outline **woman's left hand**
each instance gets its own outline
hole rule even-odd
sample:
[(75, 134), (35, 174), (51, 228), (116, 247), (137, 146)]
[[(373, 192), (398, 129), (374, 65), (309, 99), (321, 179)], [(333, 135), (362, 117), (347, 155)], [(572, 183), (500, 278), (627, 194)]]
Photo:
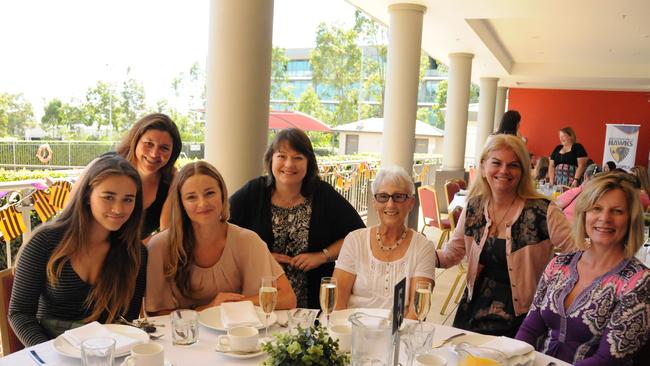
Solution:
[(320, 252), (313, 252), (311, 253), (305, 253), (299, 254), (293, 257), (291, 261), (290, 265), (303, 271), (308, 271), (318, 267), (323, 264), (327, 262), (324, 254)]

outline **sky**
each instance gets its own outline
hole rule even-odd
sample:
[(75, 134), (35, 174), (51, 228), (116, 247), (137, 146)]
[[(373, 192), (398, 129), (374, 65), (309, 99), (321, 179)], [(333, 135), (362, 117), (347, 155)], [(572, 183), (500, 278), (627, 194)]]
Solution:
[[(207, 53), (209, 0), (8, 0), (0, 3), (0, 92), (23, 93), (33, 106), (36, 117), (40, 120), (44, 104), (55, 96), (67, 102), (72, 98), (83, 98), (87, 89), (100, 80), (115, 82), (124, 79), (128, 68), (131, 76), (144, 84), (148, 104), (152, 105), (159, 99), (172, 96), (171, 82), (173, 78), (189, 69), (197, 61), (204, 66)], [(273, 45), (286, 48), (315, 46), (315, 32), (319, 22), (334, 23), (347, 26), (353, 25), (354, 7), (343, 0), (275, 0)]]

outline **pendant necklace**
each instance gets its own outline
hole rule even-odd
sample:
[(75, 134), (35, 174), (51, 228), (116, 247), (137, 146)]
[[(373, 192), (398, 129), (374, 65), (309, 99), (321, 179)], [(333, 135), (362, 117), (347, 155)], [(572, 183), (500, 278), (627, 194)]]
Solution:
[[(507, 216), (509, 212), (517, 198), (518, 197), (515, 197), (508, 207), (506, 211), (502, 217), (496, 224), (492, 226), (490, 231), (493, 235), (497, 235), (499, 227), (504, 220)], [(492, 213), (495, 219), (496, 219), (496, 211), (493, 202), (492, 207)], [(494, 230), (491, 230), (493, 226)]]
[(406, 237), (407, 233), (407, 231), (405, 228), (400, 238), (396, 241), (394, 245), (390, 246), (384, 246), (382, 243), (379, 227), (378, 226), (376, 233), (376, 238), (378, 245), (379, 249), (383, 251), (391, 251), (399, 247), (402, 242)]

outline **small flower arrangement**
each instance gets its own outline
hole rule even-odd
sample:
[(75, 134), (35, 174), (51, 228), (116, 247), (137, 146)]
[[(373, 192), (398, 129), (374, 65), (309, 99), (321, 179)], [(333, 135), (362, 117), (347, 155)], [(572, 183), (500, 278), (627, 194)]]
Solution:
[(339, 348), (338, 341), (331, 338), (325, 329), (319, 326), (314, 326), (307, 328), (301, 328), (299, 325), (295, 332), (289, 333), (274, 334), (275, 340), (262, 344), (262, 350), (270, 356), (264, 363), (265, 366), (290, 366), (303, 365), (308, 366), (312, 365), (325, 366), (341, 366), (348, 365), (350, 361), (349, 355), (343, 353), (339, 353)]

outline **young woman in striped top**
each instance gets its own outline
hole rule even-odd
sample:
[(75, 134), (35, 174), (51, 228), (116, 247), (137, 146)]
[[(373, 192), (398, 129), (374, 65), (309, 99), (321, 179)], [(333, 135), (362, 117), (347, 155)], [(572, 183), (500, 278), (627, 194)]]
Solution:
[(30, 346), (52, 339), (67, 329), (92, 321), (111, 322), (123, 316), (129, 319), (137, 318), (146, 284), (147, 253), (140, 240), (140, 225), (142, 213), (142, 188), (139, 175), (129, 162), (117, 155), (99, 157), (92, 165), (79, 183), (78, 188), (65, 209), (53, 222), (44, 225), (35, 232), (31, 240), (23, 247), (19, 256), (9, 309), (9, 322), (24, 346)]

